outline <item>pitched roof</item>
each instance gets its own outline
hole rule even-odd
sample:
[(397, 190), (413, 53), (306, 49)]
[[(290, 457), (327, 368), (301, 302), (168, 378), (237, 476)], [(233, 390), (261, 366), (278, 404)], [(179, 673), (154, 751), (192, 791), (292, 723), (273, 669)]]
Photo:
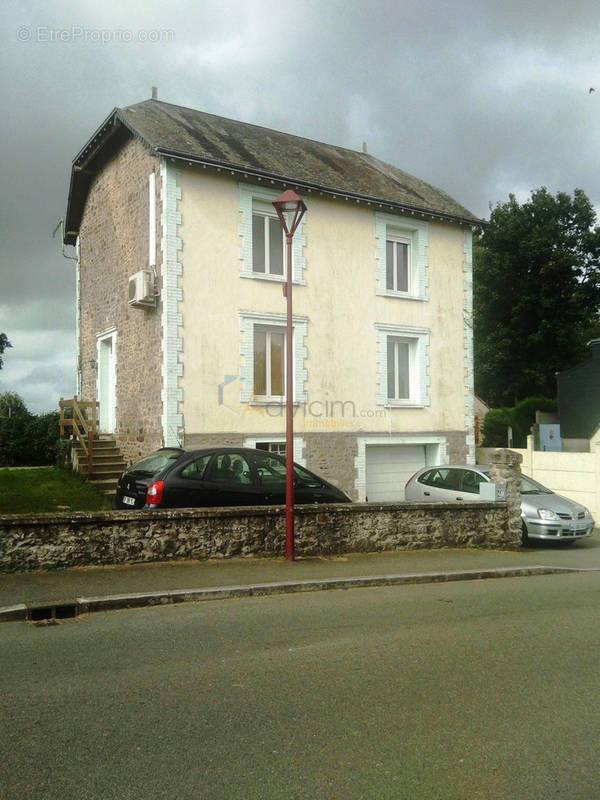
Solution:
[(154, 154), (230, 169), (247, 177), (267, 177), (293, 185), (299, 189), (318, 189), (322, 191), (385, 204), (393, 209), (414, 211), (469, 224), (477, 224), (481, 221), (442, 190), (368, 154), (221, 117), (155, 100), (147, 100), (140, 103), (113, 111), (80, 152), (73, 162), (65, 238), (66, 244), (75, 242), (91, 176), (86, 168), (121, 128), (138, 137)]

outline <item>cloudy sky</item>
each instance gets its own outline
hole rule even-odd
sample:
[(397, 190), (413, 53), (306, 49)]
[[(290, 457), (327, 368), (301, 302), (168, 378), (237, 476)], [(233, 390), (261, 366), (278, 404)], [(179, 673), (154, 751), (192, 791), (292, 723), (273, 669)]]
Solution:
[(72, 159), (110, 110), (149, 98), (152, 85), (158, 86), (160, 99), (354, 149), (366, 140), (369, 152), (440, 187), (480, 217), (488, 217), (490, 204), (506, 200), (510, 192), (525, 200), (530, 190), (545, 185), (554, 191), (582, 188), (600, 209), (600, 29), (597, 3), (581, 0), (557, 5), (546, 0), (447, 0), (304, 0), (294, 3), (287, 0), (135, 0), (3, 1), (0, 13), (0, 80), (4, 118), (0, 131), (2, 155), (0, 326), (12, 343), (0, 372), (0, 392), (17, 391), (33, 413), (57, 408), (58, 398), (75, 394), (75, 262), (65, 259), (53, 230), (65, 212)]

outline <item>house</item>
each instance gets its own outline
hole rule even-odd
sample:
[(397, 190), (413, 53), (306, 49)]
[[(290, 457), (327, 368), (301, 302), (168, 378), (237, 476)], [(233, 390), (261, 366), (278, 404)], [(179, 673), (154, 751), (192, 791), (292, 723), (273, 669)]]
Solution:
[(293, 243), (294, 458), (361, 500), (398, 500), (408, 476), (427, 463), (474, 461), (474, 416), (471, 313), (472, 291), (471, 240), (478, 219), (441, 190), (367, 154), (311, 140), (151, 99), (110, 113), (73, 161), (64, 242), (77, 247), (78, 391), (82, 399), (98, 398), (101, 430), (112, 433), (128, 462), (162, 445), (247, 445), (282, 451), (285, 437), (284, 386), (285, 316), (283, 238), (271, 200), (290, 187), (302, 196), (308, 208)]
[(591, 353), (590, 358), (579, 364), (557, 373), (558, 401), (558, 409), (563, 450), (578, 452), (590, 452), (590, 441), (600, 429), (600, 339), (594, 339), (588, 343)]

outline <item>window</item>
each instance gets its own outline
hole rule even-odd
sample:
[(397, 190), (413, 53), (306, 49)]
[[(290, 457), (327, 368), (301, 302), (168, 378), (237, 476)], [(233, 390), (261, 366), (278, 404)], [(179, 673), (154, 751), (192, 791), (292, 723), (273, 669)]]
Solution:
[(267, 204), (255, 202), (253, 206), (252, 221), (252, 271), (256, 273), (284, 276), (284, 234), (281, 224), (273, 207), (269, 209)]
[(382, 324), (376, 324), (377, 340), (378, 344), (377, 355), (378, 375), (377, 380), (379, 387), (376, 404), (390, 407), (422, 407), (430, 405), (429, 394), (429, 364), (427, 350), (429, 343), (429, 330)]
[(389, 291), (409, 293), (410, 287), (410, 271), (409, 267), (411, 255), (410, 248), (410, 240), (398, 238), (388, 238), (386, 241), (386, 289)]
[(428, 265), (427, 251), (428, 239), (428, 223), (413, 219), (377, 212), (375, 216), (377, 294), (392, 297), (426, 300), (427, 281), (426, 272)]
[[(286, 435), (267, 433), (260, 436), (244, 437), (243, 446), (247, 448), (253, 448), (284, 457), (286, 454)], [(306, 466), (305, 459), (303, 454), (304, 446), (304, 441), (301, 435), (295, 434), (293, 445), (293, 462)], [(280, 417), (281, 423), (284, 426), (285, 410), (283, 406)]]
[(460, 470), (461, 474), (460, 489), (465, 492), (470, 493), (479, 494), (479, 484), (483, 482), (487, 482), (487, 479), (480, 473), (470, 470)]
[(296, 465), (294, 467), (295, 480), (298, 486), (305, 488), (322, 488), (323, 484), (316, 476), (304, 469)]
[(284, 489), (286, 482), (286, 465), (277, 459), (265, 454), (255, 454), (253, 457), (259, 476), (261, 485), (264, 487)]
[[(240, 253), (241, 266), (240, 277), (281, 282), (285, 277), (285, 239), (282, 227), (272, 203), (280, 193), (261, 186), (239, 183), (239, 208), (241, 219), (238, 231), (241, 240)], [(303, 218), (294, 235), (292, 245), (292, 277), (294, 283), (304, 285), (303, 272), (305, 267), (304, 248), (306, 241)]]
[(388, 387), (387, 391), (388, 399), (397, 400), (406, 400), (410, 398), (411, 380), (411, 361), (414, 361), (414, 348), (411, 349), (411, 344), (410, 340), (393, 337), (388, 337), (387, 342), (387, 375)]
[(286, 445), (285, 441), (281, 442), (256, 442), (256, 449), (258, 449), (277, 454), (281, 456), (285, 456), (286, 450)]
[(254, 333), (254, 392), (257, 397), (264, 397), (283, 398), (285, 394), (285, 345), (286, 335), (285, 328), (256, 326)]
[[(276, 404), (283, 404), (285, 399), (286, 341), (285, 315), (245, 311), (239, 312), (240, 328), (242, 333), (240, 374), (241, 382), (240, 403), (253, 403), (268, 402)], [(308, 329), (308, 318), (294, 315), (292, 322), (293, 380), (293, 401), (297, 403), (306, 402), (306, 392), (307, 370), (305, 366), (308, 353), (305, 345)], [(274, 419), (277, 414), (270, 414)]]
[(207, 466), (212, 454), (206, 454), (189, 463), (181, 472), (181, 477), (190, 480), (202, 480)]
[(229, 454), (227, 453), (216, 456), (213, 460), (208, 478), (211, 481), (219, 483), (248, 485), (252, 483), (250, 467), (246, 459), (240, 453), (235, 453)]

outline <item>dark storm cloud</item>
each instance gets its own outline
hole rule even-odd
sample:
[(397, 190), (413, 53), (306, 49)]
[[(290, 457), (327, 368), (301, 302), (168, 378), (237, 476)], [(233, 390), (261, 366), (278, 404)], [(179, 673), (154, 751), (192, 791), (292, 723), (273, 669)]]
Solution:
[[(158, 85), (162, 99), (356, 149), (366, 140), (369, 152), (443, 188), (476, 214), (487, 215), (488, 205), (545, 184), (553, 191), (582, 187), (600, 207), (600, 180), (594, 167), (599, 144), (600, 68), (596, 4), (471, 0), (460, 4), (439, 0), (379, 3), (306, 0), (303, 4), (266, 0), (184, 2), (36, 2), (25, 5), (9, 0), (2, 5), (0, 67), (4, 115), (0, 138), (3, 156), (0, 330), (19, 340), (0, 374), (0, 391), (12, 388), (40, 407), (54, 407), (58, 396), (73, 393), (75, 292), (74, 263), (65, 259), (51, 232), (65, 211), (71, 160), (112, 108), (148, 98), (151, 85)], [(597, 81), (599, 92), (587, 93)]]

